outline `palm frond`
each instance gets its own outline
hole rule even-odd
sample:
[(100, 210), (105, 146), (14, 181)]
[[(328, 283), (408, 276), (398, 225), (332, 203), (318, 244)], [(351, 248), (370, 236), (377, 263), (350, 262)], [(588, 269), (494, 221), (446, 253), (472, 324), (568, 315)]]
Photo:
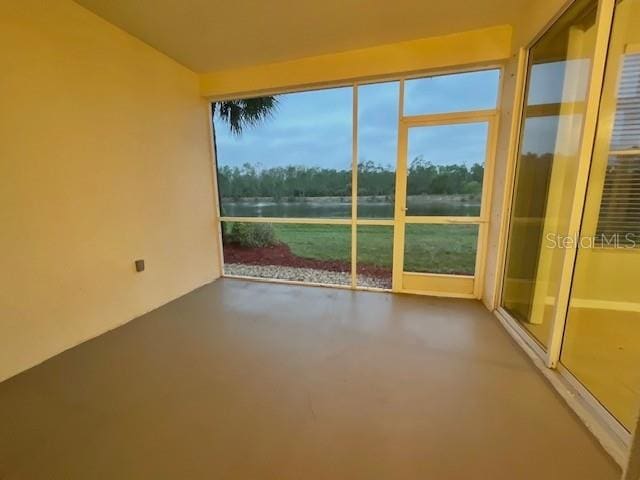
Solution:
[(226, 122), (233, 134), (240, 135), (245, 128), (254, 126), (272, 115), (277, 108), (278, 100), (276, 96), (267, 96), (244, 99), (214, 102), (213, 107), (213, 112), (218, 114), (220, 118)]

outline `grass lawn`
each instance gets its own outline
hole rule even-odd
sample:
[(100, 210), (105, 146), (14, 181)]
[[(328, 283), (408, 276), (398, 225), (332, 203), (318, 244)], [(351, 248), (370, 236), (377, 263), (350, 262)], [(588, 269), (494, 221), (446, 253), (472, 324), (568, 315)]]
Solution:
[[(469, 225), (408, 225), (405, 240), (405, 271), (418, 272), (472, 274), (474, 270), (477, 239), (477, 226)], [(295, 255), (302, 257), (323, 260), (337, 260), (350, 262), (351, 254), (351, 226), (340, 225), (274, 224), (273, 227), (279, 240), (287, 244)], [(393, 228), (388, 226), (358, 226), (358, 262), (391, 269), (392, 261)]]

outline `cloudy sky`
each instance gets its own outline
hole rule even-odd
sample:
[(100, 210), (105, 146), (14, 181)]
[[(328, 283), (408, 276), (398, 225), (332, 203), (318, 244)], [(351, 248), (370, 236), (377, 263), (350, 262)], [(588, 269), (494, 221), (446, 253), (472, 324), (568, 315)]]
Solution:
[[(241, 136), (232, 135), (224, 123), (216, 120), (216, 130), (219, 166), (240, 166), (246, 162), (263, 168), (294, 165), (346, 169), (350, 169), (352, 150), (352, 87), (280, 95), (278, 107), (272, 117), (257, 126), (244, 131)], [(499, 75), (498, 70), (492, 70), (406, 81), (405, 90), (405, 115), (423, 114), (491, 108), (496, 106)], [(358, 156), (360, 161), (367, 160), (386, 166), (396, 164), (399, 82), (389, 82), (359, 86), (359, 113)], [(437, 164), (464, 164), (483, 163), (486, 145), (487, 129), (485, 124), (465, 124), (411, 129), (409, 137), (409, 159), (422, 155), (425, 160)], [(535, 80), (537, 84), (557, 84), (557, 69), (551, 68), (541, 72)], [(527, 144), (527, 148), (548, 149), (550, 145), (542, 145), (539, 138), (537, 146)], [(543, 94), (536, 102), (550, 101)]]

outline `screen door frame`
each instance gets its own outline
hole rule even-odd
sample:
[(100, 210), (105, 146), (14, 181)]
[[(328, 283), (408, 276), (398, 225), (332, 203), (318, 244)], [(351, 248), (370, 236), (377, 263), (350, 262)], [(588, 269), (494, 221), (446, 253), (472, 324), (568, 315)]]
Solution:
[[(486, 259), (491, 193), (493, 180), (498, 113), (495, 109), (469, 112), (411, 116), (401, 116), (399, 120), (398, 137), (398, 152), (396, 168), (396, 200), (394, 214), (394, 235), (392, 292), (407, 293), (440, 296), (468, 298), (481, 298)], [(473, 123), (486, 123), (487, 131), (480, 211), (480, 216), (407, 216), (408, 145), (410, 129), (431, 126), (472, 124)], [(421, 273), (406, 271), (404, 263), (405, 251), (405, 234), (406, 226), (417, 224), (448, 225), (478, 225), (478, 236), (476, 248), (475, 270), (473, 275), (466, 275), (431, 273)]]

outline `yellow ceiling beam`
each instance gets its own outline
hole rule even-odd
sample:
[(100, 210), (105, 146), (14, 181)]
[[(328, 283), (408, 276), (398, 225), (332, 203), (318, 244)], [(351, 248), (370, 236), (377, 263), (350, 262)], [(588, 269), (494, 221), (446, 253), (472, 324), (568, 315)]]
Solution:
[(494, 27), (367, 48), (288, 61), (200, 74), (201, 95), (214, 99), (218, 99), (299, 89), (351, 81), (355, 79), (373, 79), (393, 75), (474, 65), (486, 65), (500, 63), (510, 56), (512, 29), (508, 24)]

